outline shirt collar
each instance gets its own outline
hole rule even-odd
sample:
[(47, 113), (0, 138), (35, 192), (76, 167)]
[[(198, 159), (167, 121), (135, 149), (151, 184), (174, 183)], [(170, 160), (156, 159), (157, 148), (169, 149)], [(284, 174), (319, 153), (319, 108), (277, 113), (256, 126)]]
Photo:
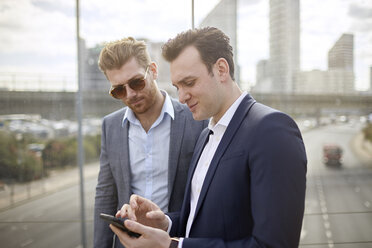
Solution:
[[(169, 96), (166, 91), (162, 90), (160, 90), (163, 95), (165, 98), (163, 106), (160, 114), (159, 117), (161, 117), (160, 121), (165, 117), (163, 116), (167, 113), (173, 120), (174, 118), (174, 110), (173, 105)], [(136, 117), (133, 111), (129, 107), (127, 108), (122, 121), (122, 126), (123, 128), (127, 120), (129, 122), (134, 124), (141, 125), (139, 121)]]
[(242, 101), (245, 96), (247, 96), (247, 92), (245, 90), (239, 97), (229, 108), (218, 122), (216, 125), (213, 121), (213, 118), (210, 118), (208, 126), (208, 128), (214, 132), (218, 126), (223, 126), (225, 129), (229, 124), (238, 107)]

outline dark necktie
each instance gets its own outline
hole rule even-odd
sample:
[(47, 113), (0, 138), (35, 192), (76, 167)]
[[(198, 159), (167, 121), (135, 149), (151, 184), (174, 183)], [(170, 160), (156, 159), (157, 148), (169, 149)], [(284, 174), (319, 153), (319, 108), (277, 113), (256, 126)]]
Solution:
[(211, 130), (209, 130), (209, 132), (205, 142), (203, 146), (203, 151), (205, 147), (209, 140), (210, 136), (214, 134), (215, 133)]

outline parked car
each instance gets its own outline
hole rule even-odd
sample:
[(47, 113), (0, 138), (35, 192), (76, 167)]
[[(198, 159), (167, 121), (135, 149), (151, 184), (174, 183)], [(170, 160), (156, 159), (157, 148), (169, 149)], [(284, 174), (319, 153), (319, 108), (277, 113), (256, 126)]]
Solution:
[(331, 166), (341, 166), (342, 162), (342, 156), (343, 152), (342, 148), (338, 145), (334, 144), (327, 144), (323, 146), (323, 161), (326, 165)]

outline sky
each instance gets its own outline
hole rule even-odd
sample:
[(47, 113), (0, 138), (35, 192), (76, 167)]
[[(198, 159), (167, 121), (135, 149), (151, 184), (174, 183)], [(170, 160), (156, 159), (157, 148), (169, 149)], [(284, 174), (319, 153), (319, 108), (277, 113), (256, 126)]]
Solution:
[[(74, 76), (77, 72), (76, 61), (76, 35), (75, 0), (0, 0), (0, 83), (2, 75), (11, 73), (20, 74), (50, 74)], [(301, 70), (308, 70), (318, 69), (327, 71), (327, 55), (329, 50), (343, 33), (352, 33), (354, 37), (354, 70), (356, 78), (356, 90), (365, 90), (369, 88), (370, 70), (372, 63), (372, 0), (300, 0), (301, 30)], [(164, 42), (178, 33), (187, 29), (191, 28), (191, 0), (88, 0), (80, 2), (80, 35), (86, 42), (86, 47), (93, 47), (97, 44), (130, 36)], [(269, 0), (238, 0), (238, 62), (241, 67), (241, 81), (251, 86), (255, 83), (256, 65), (259, 60), (269, 58)], [(195, 21), (196, 27), (218, 2), (218, 0), (195, 0)]]

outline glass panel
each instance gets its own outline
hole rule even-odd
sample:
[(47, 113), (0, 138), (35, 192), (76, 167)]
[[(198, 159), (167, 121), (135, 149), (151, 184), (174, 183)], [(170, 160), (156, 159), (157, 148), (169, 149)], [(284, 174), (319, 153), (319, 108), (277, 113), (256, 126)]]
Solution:
[[(201, 1), (194, 0), (194, 27), (216, 26), (229, 35), (234, 50), (235, 62), (235, 81), (258, 101), (289, 114), (294, 118), (302, 132), (308, 159), (306, 204), (300, 247), (371, 247), (372, 243), (372, 205), (372, 83), (371, 2), (362, 0), (326, 1), (223, 0)], [(82, 247), (80, 218), (79, 171), (77, 165), (77, 140), (78, 124), (76, 112), (77, 72), (76, 1), (21, 0), (17, 1), (0, 1), (0, 242), (6, 247)], [(95, 190), (99, 168), (100, 144), (102, 117), (125, 106), (120, 100), (113, 99), (108, 93), (111, 85), (98, 67), (98, 57), (104, 43), (129, 36), (146, 41), (151, 57), (158, 65), (159, 72), (157, 84), (175, 98), (179, 97), (170, 82), (169, 64), (161, 57), (161, 47), (168, 39), (192, 26), (192, 1), (186, 0), (140, 0), (80, 1), (80, 35), (81, 39), (84, 154), (84, 187), (87, 247), (93, 247), (93, 214)]]

